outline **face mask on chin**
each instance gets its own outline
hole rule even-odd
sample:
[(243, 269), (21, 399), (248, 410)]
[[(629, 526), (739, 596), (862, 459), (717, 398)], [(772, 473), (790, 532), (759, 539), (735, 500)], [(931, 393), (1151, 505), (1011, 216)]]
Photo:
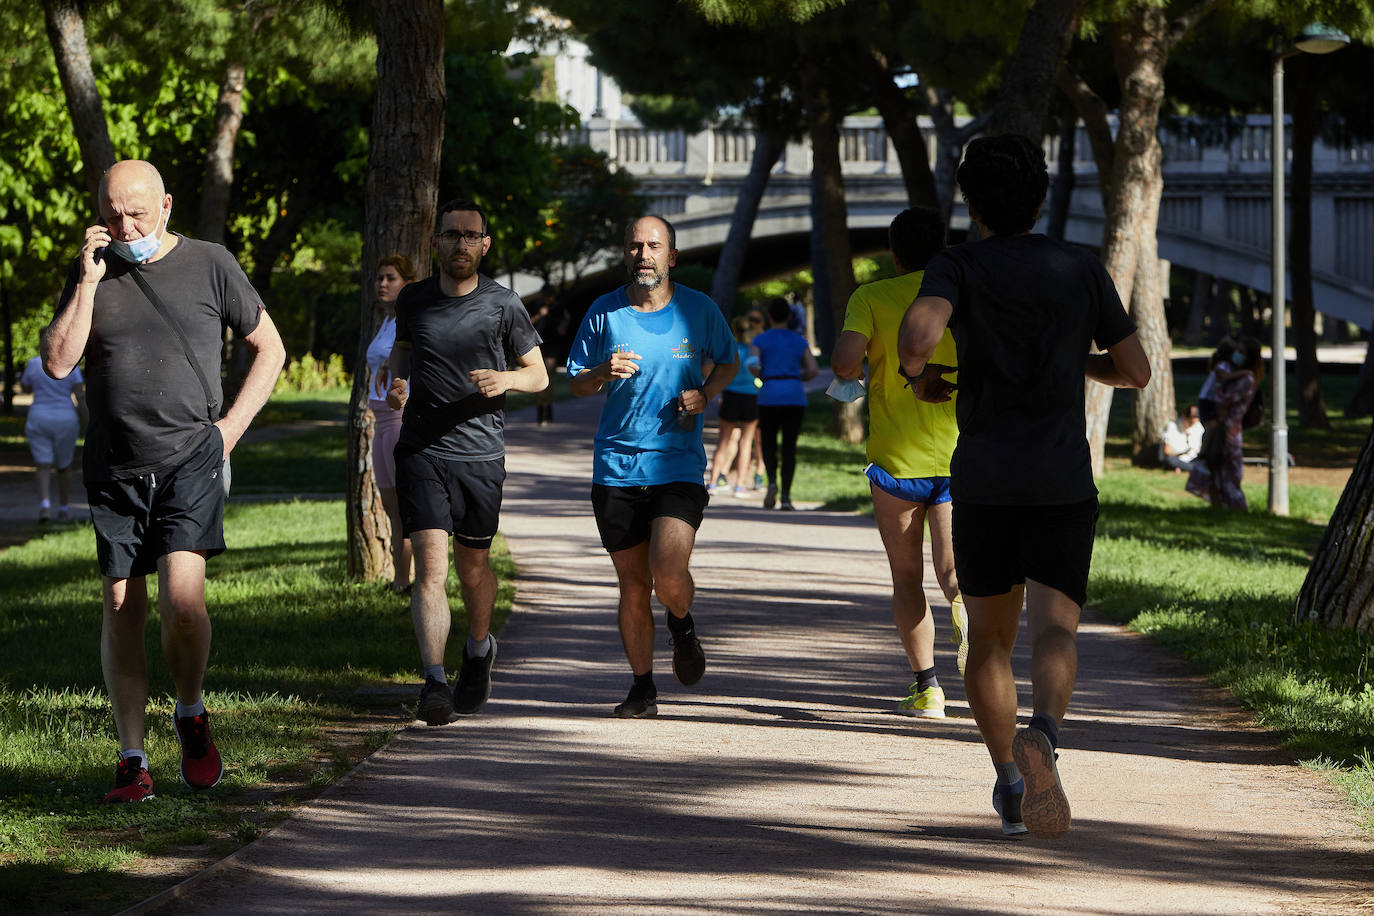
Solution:
[[(159, 230), (163, 227), (163, 219), (160, 217), (158, 225), (153, 232), (146, 236), (129, 241), (124, 241), (112, 239), (109, 246), (112, 251), (122, 259), (131, 263), (143, 263), (155, 255), (160, 247), (161, 243)], [(169, 221), (170, 207), (165, 210), (165, 218)]]

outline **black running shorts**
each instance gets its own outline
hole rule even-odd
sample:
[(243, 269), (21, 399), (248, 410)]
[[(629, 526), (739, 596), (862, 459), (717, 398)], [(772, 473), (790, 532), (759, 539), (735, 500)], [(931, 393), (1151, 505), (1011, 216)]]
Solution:
[(595, 517), (604, 549), (611, 554), (648, 542), (654, 519), (662, 517), (679, 518), (698, 530), (710, 496), (701, 483), (673, 482), (659, 485), (622, 487), (593, 484), (591, 498)]
[(224, 486), (222, 478), (224, 458), (223, 437), (218, 427), (211, 425), (201, 441), (177, 467), (138, 477), (87, 485), (88, 500), (97, 541), (97, 558), (102, 575), (120, 579), (143, 576), (156, 572), (158, 558), (177, 551), (202, 551), (207, 559), (225, 551), (223, 534)]
[(1001, 596), (1028, 578), (1062, 592), (1081, 607), (1085, 602), (1099, 504), (1095, 497), (1080, 503), (1048, 506), (989, 506), (953, 500), (952, 536), (959, 587), (963, 594), (975, 597)]
[(398, 445), (395, 454), (397, 495), (403, 530), (407, 537), (417, 530), (442, 529), (464, 546), (475, 549), (488, 549), (498, 527), (505, 473), (504, 458), (485, 461), (460, 461), (433, 457)]
[(718, 415), (718, 419), (741, 424), (758, 420), (758, 399), (756, 395), (726, 390), (722, 392)]

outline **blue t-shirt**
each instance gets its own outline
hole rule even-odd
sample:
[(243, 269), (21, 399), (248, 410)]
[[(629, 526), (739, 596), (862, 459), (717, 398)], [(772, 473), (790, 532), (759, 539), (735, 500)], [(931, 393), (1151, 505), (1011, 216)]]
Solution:
[(795, 332), (781, 328), (775, 328), (762, 332), (753, 338), (752, 345), (759, 350), (760, 376), (764, 385), (759, 391), (758, 405), (763, 406), (786, 406), (807, 405), (807, 399), (801, 379), (804, 354), (808, 346), (806, 340)]
[(756, 378), (746, 364), (750, 357), (750, 344), (737, 342), (736, 347), (739, 357), (739, 369), (725, 390), (735, 393), (756, 396), (759, 388), (755, 385)]
[(736, 341), (716, 304), (702, 293), (674, 283), (673, 297), (665, 307), (651, 313), (633, 309), (622, 287), (597, 299), (590, 307), (573, 342), (567, 364), (569, 378), (608, 360), (613, 351), (633, 351), (641, 356), (638, 372), (626, 379), (615, 379), (605, 384), (606, 398), (594, 444), (593, 483), (614, 486), (650, 486), (673, 482), (701, 482), (705, 467), (701, 414), (685, 431), (678, 423), (679, 396), (683, 391), (702, 387), (702, 359), (728, 364), (736, 357)]

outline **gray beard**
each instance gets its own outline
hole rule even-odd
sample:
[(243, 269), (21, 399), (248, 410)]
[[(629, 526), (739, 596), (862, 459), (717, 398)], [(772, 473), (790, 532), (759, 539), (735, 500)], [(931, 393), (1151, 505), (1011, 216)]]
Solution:
[(630, 271), (630, 278), (631, 283), (645, 290), (652, 291), (658, 288), (667, 278), (666, 272), (662, 274), (656, 273), (650, 276), (641, 275), (636, 271)]

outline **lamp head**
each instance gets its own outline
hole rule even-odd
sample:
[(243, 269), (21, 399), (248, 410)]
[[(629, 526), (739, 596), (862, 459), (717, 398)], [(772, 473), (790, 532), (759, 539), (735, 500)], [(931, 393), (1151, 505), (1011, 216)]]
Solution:
[(1350, 43), (1350, 37), (1339, 29), (1316, 22), (1305, 27), (1294, 40), (1293, 46), (1304, 53), (1315, 54), (1327, 54), (1341, 49)]

